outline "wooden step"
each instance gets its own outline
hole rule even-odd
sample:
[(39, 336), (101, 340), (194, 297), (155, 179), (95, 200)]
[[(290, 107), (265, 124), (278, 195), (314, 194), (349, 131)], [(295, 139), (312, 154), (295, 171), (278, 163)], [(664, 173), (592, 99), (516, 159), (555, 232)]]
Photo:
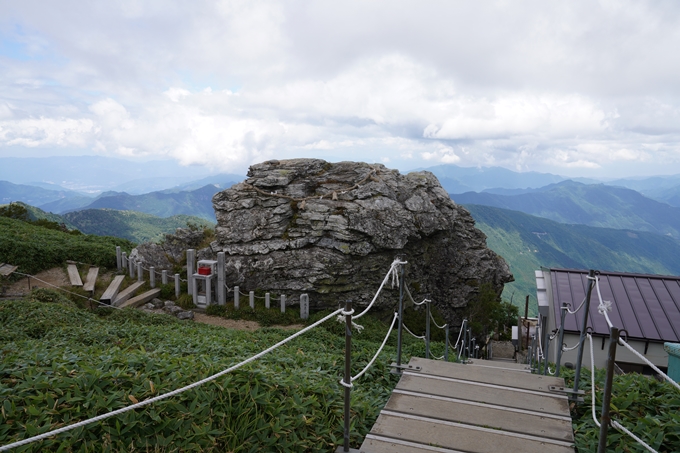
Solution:
[(19, 266), (14, 266), (10, 264), (4, 263), (0, 263), (0, 275), (5, 276), (7, 276), (14, 272), (18, 267)]
[(120, 305), (120, 308), (132, 307), (135, 308), (140, 306), (148, 302), (154, 298), (160, 295), (160, 288), (156, 288), (150, 290), (127, 301)]
[(140, 281), (134, 283), (120, 292), (113, 302), (113, 306), (119, 306), (129, 299), (135, 294), (137, 290), (145, 284), (145, 282), (138, 282)]
[(110, 305), (117, 296), (123, 281), (125, 277), (124, 275), (116, 275), (100, 299), (101, 302), (106, 303)]
[(94, 291), (97, 277), (98, 277), (99, 267), (90, 267), (87, 275), (86, 280), (83, 286), (83, 290), (93, 292)]
[(67, 269), (69, 277), (71, 284), (71, 286), (78, 286), (82, 287), (83, 285), (80, 275), (77, 268), (76, 264), (67, 264)]

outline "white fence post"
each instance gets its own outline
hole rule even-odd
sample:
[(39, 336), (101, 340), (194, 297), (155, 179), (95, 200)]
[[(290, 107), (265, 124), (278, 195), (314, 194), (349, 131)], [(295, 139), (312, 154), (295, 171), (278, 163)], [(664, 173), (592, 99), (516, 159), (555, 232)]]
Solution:
[(254, 291), (250, 291), (249, 294), (249, 300), (250, 308), (254, 310), (255, 306), (255, 304)]
[(224, 306), (226, 303), (226, 297), (225, 274), (225, 252), (218, 252), (217, 255), (217, 300), (218, 305)]
[(151, 288), (155, 288), (156, 284), (154, 283), (156, 282), (155, 277), (155, 268), (154, 266), (150, 266), (149, 270), (150, 286)]
[(285, 313), (286, 307), (286, 297), (285, 295), (281, 295), (280, 309), (281, 313)]
[(143, 263), (139, 262), (137, 264), (137, 276), (138, 282), (142, 282), (143, 278), (143, 271), (142, 264)]
[(168, 282), (168, 277), (167, 270), (162, 270), (162, 274), (161, 276), (162, 280), (161, 280), (163, 285), (166, 285)]
[(239, 310), (240, 300), (239, 286), (234, 286), (234, 290), (233, 288), (234, 294), (234, 308)]
[(270, 309), (270, 293), (266, 293), (265, 296), (265, 307), (266, 309)]
[(193, 275), (195, 271), (195, 249), (188, 249), (186, 253), (187, 259), (187, 278), (188, 286), (187, 290), (188, 294), (192, 295), (194, 291), (193, 292), (195, 282), (194, 281)]
[(180, 296), (180, 274), (176, 274), (174, 275), (175, 287), (175, 294), (176, 298), (179, 298)]

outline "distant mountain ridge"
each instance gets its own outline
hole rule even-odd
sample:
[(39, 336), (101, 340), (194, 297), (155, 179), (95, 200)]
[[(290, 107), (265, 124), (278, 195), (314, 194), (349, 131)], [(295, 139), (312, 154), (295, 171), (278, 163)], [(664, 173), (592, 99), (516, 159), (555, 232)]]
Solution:
[(543, 267), (576, 268), (670, 275), (680, 275), (680, 243), (669, 237), (647, 232), (591, 227), (583, 225), (565, 224), (516, 211), (481, 205), (465, 204), (476, 222), (476, 226), (487, 235), (487, 246), (506, 259), (515, 277), (515, 282), (506, 285), (503, 295), (505, 299), (510, 299), (513, 293), (522, 300), (528, 294), (535, 295), (535, 282), (534, 271)]
[(680, 209), (644, 196), (634, 190), (601, 184), (587, 185), (569, 180), (515, 195), (502, 195), (486, 192), (482, 193), (470, 192), (459, 194), (450, 194), (453, 200), (461, 204), (477, 204), (518, 211), (568, 224), (580, 224), (597, 227), (647, 231), (680, 239)]

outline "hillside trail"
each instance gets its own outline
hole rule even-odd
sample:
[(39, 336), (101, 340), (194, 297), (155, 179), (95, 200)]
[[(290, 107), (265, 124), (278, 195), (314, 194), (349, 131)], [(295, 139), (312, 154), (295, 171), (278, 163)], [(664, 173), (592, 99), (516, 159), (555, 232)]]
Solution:
[[(65, 269), (60, 267), (56, 267), (51, 269), (43, 271), (35, 275), (36, 278), (30, 278), (30, 288), (29, 290), (29, 278), (23, 278), (13, 283), (7, 290), (4, 295), (5, 297), (10, 296), (22, 297), (30, 293), (31, 289), (38, 288), (49, 288), (54, 289), (52, 285), (66, 289), (70, 288), (70, 281), (67, 273)], [(211, 316), (203, 313), (194, 312), (194, 322), (222, 327), (235, 330), (250, 331), (254, 331), (263, 327), (257, 322), (253, 321), (228, 319), (217, 316)], [(299, 324), (284, 326), (272, 326), (272, 327), (284, 329), (300, 329), (305, 326)], [(111, 280), (113, 274), (109, 275), (101, 275), (99, 278), (107, 283)]]

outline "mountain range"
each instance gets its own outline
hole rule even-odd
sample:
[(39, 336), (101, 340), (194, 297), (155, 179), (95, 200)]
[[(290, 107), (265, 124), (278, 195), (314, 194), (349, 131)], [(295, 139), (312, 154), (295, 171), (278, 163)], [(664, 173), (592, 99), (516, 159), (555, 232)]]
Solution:
[(486, 192), (468, 192), (460, 194), (451, 194), (452, 199), (461, 204), (477, 204), (514, 210), (564, 223), (653, 232), (662, 235), (667, 235), (680, 240), (680, 209), (644, 196), (638, 192), (630, 189), (599, 184), (584, 184), (568, 180), (559, 183), (514, 194), (510, 191), (505, 194)]

